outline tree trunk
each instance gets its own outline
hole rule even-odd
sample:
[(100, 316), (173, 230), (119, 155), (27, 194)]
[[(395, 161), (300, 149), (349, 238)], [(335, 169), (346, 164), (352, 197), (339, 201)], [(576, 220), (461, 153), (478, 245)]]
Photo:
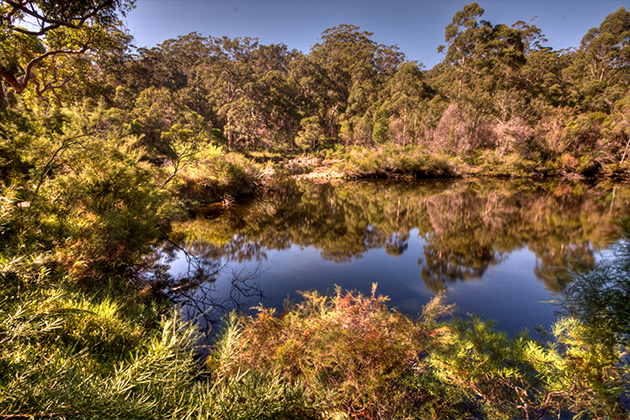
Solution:
[(233, 136), (233, 131), (231, 130), (230, 129), (227, 133), (228, 147), (228, 151), (230, 151), (232, 150)]
[(0, 64), (0, 78), (4, 79), (17, 93), (22, 93), (29, 79), (28, 77), (24, 77), (23, 79), (25, 83), (19, 80), (20, 78), (16, 79), (14, 75), (6, 68)]
[(627, 155), (628, 150), (630, 146), (630, 135), (627, 140), (625, 149), (623, 155), (621, 159), (620, 164), (623, 164)]
[(406, 141), (407, 122), (407, 116), (406, 113), (403, 119), (402, 138), (402, 144), (403, 148), (406, 147), (407, 142)]
[(0, 113), (4, 113), (6, 110), (8, 106), (8, 104), (4, 88), (4, 84), (0, 81)]

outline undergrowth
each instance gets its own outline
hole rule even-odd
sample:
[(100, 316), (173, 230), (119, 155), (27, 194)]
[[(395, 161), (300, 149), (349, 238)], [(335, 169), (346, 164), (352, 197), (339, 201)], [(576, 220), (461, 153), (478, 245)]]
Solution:
[[(27, 246), (24, 237), (0, 241), (0, 417), (47, 418), (208, 418), (243, 419), (296, 418), (331, 419), (437, 418), (538, 418), (571, 414), (581, 417), (626, 418), (630, 415), (628, 382), (630, 377), (628, 311), (630, 224), (626, 219), (620, 224), (621, 240), (615, 244), (610, 258), (567, 274), (573, 281), (560, 305), (565, 311), (544, 342), (524, 335), (509, 337), (493, 329), (492, 323), (478, 319), (439, 318), (453, 313), (442, 294), (430, 301), (417, 318), (407, 317), (387, 307), (387, 298), (376, 294), (375, 286), (369, 296), (339, 289), (331, 296), (305, 292), (302, 301), (286, 307), (280, 315), (261, 307), (256, 317), (231, 315), (205, 363), (199, 361), (196, 346), (200, 337), (193, 323), (183, 321), (173, 306), (155, 299), (148, 288), (139, 287), (128, 274), (90, 277), (91, 271), (59, 260), (57, 249), (20, 255), (14, 249), (37, 250), (38, 246)], [(90, 242), (74, 249), (60, 231), (59, 240), (74, 250), (86, 268), (91, 262), (102, 264), (102, 252), (115, 238), (112, 227), (120, 225), (120, 219), (105, 219), (100, 208), (90, 209), (100, 224), (90, 226)], [(39, 225), (22, 215), (17, 191), (8, 186), (0, 204), (0, 229), (6, 233), (30, 226), (35, 236)], [(130, 198), (110, 205), (122, 214), (126, 207), (140, 204)], [(125, 252), (133, 256), (142, 252), (142, 247), (129, 239)], [(146, 225), (133, 221), (124, 232), (128, 237)], [(69, 207), (73, 220), (90, 212)]]
[(192, 323), (182, 321), (174, 312), (148, 306), (143, 308), (148, 323), (143, 328), (121, 305), (122, 296), (97, 297), (69, 288), (31, 288), (31, 283), (47, 280), (45, 271), (32, 271), (30, 278), (15, 278), (5, 261), (2, 273), (4, 282), (13, 281), (14, 289), (5, 289), (0, 298), (0, 416), (71, 418), (318, 418), (322, 419), (449, 418), (530, 418), (573, 412), (589, 417), (625, 417), (629, 412), (623, 404), (628, 368), (623, 347), (595, 340), (588, 333), (589, 326), (574, 317), (562, 318), (553, 330), (555, 340), (546, 344), (524, 336), (511, 338), (493, 329), (491, 323), (476, 319), (439, 321), (439, 317), (450, 314), (454, 308), (446, 305), (442, 294), (431, 301), (416, 320), (387, 308), (386, 297), (338, 291), (330, 298), (314, 292), (304, 293), (304, 301), (288, 307), (277, 317), (272, 310), (261, 308), (256, 316), (229, 315), (223, 331), (204, 365), (198, 362), (194, 349), (200, 336)]

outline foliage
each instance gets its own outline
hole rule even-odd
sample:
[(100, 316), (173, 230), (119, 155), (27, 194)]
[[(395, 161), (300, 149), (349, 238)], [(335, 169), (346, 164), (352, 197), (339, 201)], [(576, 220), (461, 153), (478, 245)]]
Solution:
[[(231, 317), (204, 366), (195, 356), (198, 334), (139, 274), (151, 248), (168, 234), (184, 203), (222, 201), (223, 207), (256, 191), (276, 168), (246, 156), (273, 156), (274, 163), (293, 152), (316, 153), (334, 159), (333, 168), (347, 177), (451, 177), (480, 174), (496, 176), (630, 176), (629, 12), (622, 7), (588, 32), (576, 50), (557, 51), (545, 46), (541, 29), (521, 21), (509, 25), (482, 20), (484, 10), (474, 2), (456, 13), (445, 31), (445, 60), (430, 71), (351, 24), (327, 29), (308, 54), (249, 38), (207, 37), (194, 33), (167, 40), (155, 48), (131, 50), (131, 38), (117, 20), (134, 6), (132, 0), (74, 1), (3, 0), (0, 9), (0, 416), (110, 418), (242, 418), (541, 417), (570, 411), (583, 417), (628, 417), (628, 252), (629, 222), (622, 221), (623, 237), (601, 263), (573, 265), (559, 319), (548, 342), (504, 335), (480, 319), (437, 322), (435, 318), (450, 311), (438, 296), (415, 321), (387, 308), (384, 296), (340, 292), (330, 297), (309, 293), (278, 317), (262, 307), (257, 317)], [(422, 278), (436, 291), (455, 277), (473, 277), (495, 262), (498, 253), (535, 236), (554, 238), (555, 227), (570, 223), (561, 215), (535, 211), (551, 204), (567, 212), (594, 208), (575, 229), (577, 237), (598, 225), (602, 204), (584, 203), (567, 183), (536, 202), (525, 194), (505, 194), (498, 188), (484, 189), (471, 181), (449, 200), (436, 188), (426, 197), (411, 196), (403, 189), (381, 200), (373, 188), (297, 186), (299, 201), (282, 196), (277, 208), (269, 201), (251, 230), (234, 235), (234, 221), (204, 232), (225, 247), (239, 249), (238, 258), (261, 258), (260, 249), (249, 245), (250, 238), (262, 238), (269, 249), (313, 243), (328, 259), (345, 260), (377, 244), (396, 256), (403, 252), (411, 228), (416, 227), (427, 242), (422, 260)], [(552, 272), (566, 253), (562, 243), (545, 250), (533, 240), (545, 268)], [(514, 231), (513, 217), (532, 221), (527, 232)], [(503, 221), (487, 217), (488, 206), (504, 208)], [(464, 226), (459, 214), (469, 211), (478, 223)], [(577, 250), (592, 259), (591, 245), (578, 241)], [(310, 212), (321, 201), (328, 204), (313, 217)], [(299, 220), (299, 229), (277, 214)], [(393, 227), (389, 214), (402, 222)], [(315, 223), (328, 227), (315, 233)]]
[[(114, 24), (115, 13), (128, 11), (133, 1), (68, 3), (62, 11), (51, 2), (6, 2), (3, 11), (7, 25), (0, 43), (8, 61), (2, 65), (5, 84), (14, 87), (1, 93), (4, 108), (18, 109), (18, 102), (55, 107), (93, 97), (113, 107), (129, 131), (137, 135), (151, 162), (158, 164), (169, 162), (172, 170), (164, 181), (169, 184), (212, 139), (232, 151), (274, 150), (315, 152), (320, 148), (362, 146), (373, 149), (413, 145), (426, 150), (429, 155), (455, 155), (468, 161), (493, 150), (499, 154), (483, 163), (476, 172), (492, 175), (591, 175), (627, 176), (628, 116), (626, 110), (629, 13), (623, 7), (606, 17), (599, 27), (591, 28), (575, 51), (555, 51), (546, 45), (541, 28), (519, 21), (510, 25), (483, 20), (484, 10), (475, 2), (458, 11), (445, 29), (444, 61), (429, 71), (408, 60), (393, 46), (379, 44), (372, 39), (373, 35), (349, 24), (327, 29), (308, 54), (289, 51), (285, 45), (262, 45), (254, 38), (205, 37), (197, 33), (179, 36), (151, 49), (129, 50), (130, 39)], [(30, 82), (37, 83), (38, 100), (22, 93), (19, 102), (12, 92), (23, 91)], [(36, 12), (40, 32), (26, 29), (22, 21)], [(45, 91), (52, 91), (54, 98), (43, 99)]]
[(59, 215), (63, 214), (64, 220), (58, 218), (55, 222), (57, 229), (67, 229), (70, 236), (65, 242), (62, 251), (76, 264), (104, 264), (114, 271), (117, 266), (127, 267), (147, 252), (150, 245), (160, 239), (174, 210), (165, 193), (156, 188), (152, 181), (151, 173), (140, 167), (135, 167), (127, 162), (117, 162), (112, 159), (104, 166), (88, 168), (78, 174), (64, 177), (59, 180), (61, 189), (72, 192), (66, 196), (58, 198), (54, 204)]
[(416, 178), (428, 178), (451, 177), (459, 176), (463, 170), (457, 160), (443, 155), (427, 153), (424, 148), (409, 146), (405, 148), (390, 146), (375, 150), (362, 147), (354, 147), (347, 150), (341, 163), (337, 164), (336, 168), (350, 178), (370, 176), (375, 177), (394, 177), (398, 176)]
[(468, 323), (457, 320), (454, 324), (453, 334), (431, 352), (430, 363), (439, 379), (453, 386), (469, 398), (477, 401), (485, 418), (528, 418), (530, 411), (539, 405), (541, 383), (537, 377), (538, 373), (527, 358), (524, 350), (531, 342), (526, 338), (509, 339), (506, 335), (492, 330), (491, 323), (476, 319)]
[[(255, 418), (284, 417), (294, 413), (295, 401), (310, 405), (301, 399), (302, 387), (283, 384), (276, 375), (269, 373), (226, 375), (224, 366), (211, 372), (205, 371), (196, 360), (195, 349), (200, 336), (192, 323), (184, 323), (175, 312), (165, 312), (147, 295), (113, 283), (91, 295), (72, 286), (55, 284), (47, 270), (38, 268), (37, 260), (2, 260), (0, 267), (1, 280), (4, 286), (0, 296), (0, 415), (32, 417), (83, 418)], [(216, 355), (227, 350), (219, 348)], [(250, 404), (254, 399), (260, 404)]]
[(224, 345), (236, 339), (239, 345), (233, 344), (228, 371), (233, 376), (241, 370), (251, 370), (273, 372), (286, 383), (307, 385), (305, 399), (315, 401), (320, 405), (318, 417), (344, 416), (370, 418), (413, 417), (425, 396), (424, 389), (409, 387), (408, 383), (421, 371), (418, 356), (423, 350), (423, 344), (431, 334), (440, 334), (440, 329), (435, 329), (434, 318), (450, 310), (437, 300), (428, 306), (422, 319), (418, 323), (385, 308), (383, 296), (365, 296), (342, 292), (338, 289), (336, 295), (330, 298), (313, 293), (304, 293), (304, 302), (287, 308), (279, 318), (274, 317), (271, 311), (261, 308), (258, 316), (241, 320), (236, 331), (233, 325), (219, 345), (219, 352), (208, 360), (209, 367), (224, 366), (228, 363), (219, 356), (225, 356)]
[(117, 27), (118, 12), (124, 14), (133, 7), (134, 0), (78, 1), (55, 2), (31, 0), (11, 1), (7, 0), (0, 3), (0, 39), (2, 54), (0, 65), (0, 109), (4, 109), (7, 105), (5, 98), (4, 82), (16, 93), (21, 94), (25, 93), (30, 84), (34, 84), (37, 97), (41, 98), (45, 93), (59, 90), (73, 79), (81, 76), (90, 66), (88, 56), (94, 57), (112, 51), (119, 51), (120, 43), (125, 41)]
[(589, 326), (601, 339), (605, 339), (610, 344), (614, 343), (622, 345), (628, 345), (630, 338), (630, 320), (628, 313), (630, 306), (627, 297), (630, 292), (630, 280), (626, 275), (630, 269), (630, 219), (624, 218), (619, 223), (619, 240), (613, 247), (609, 254), (594, 267), (586, 266), (570, 274), (573, 281), (565, 293), (566, 314), (577, 318)]
[(238, 197), (252, 195), (260, 184), (263, 176), (263, 167), (238, 153), (227, 152), (224, 147), (211, 145), (198, 153), (195, 161), (182, 170), (176, 190), (176, 194), (183, 199), (196, 199), (202, 202), (212, 202), (227, 196)]

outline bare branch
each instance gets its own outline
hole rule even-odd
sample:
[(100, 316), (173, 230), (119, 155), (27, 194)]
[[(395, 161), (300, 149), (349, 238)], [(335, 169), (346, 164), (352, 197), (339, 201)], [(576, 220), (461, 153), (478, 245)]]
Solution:
[(64, 139), (59, 147), (53, 154), (44, 167), (41, 174), (37, 185), (34, 194), (36, 199), (38, 192), (53, 164), (59, 155), (60, 158), (72, 145), (80, 144), (79, 139), (92, 135), (92, 133), (85, 133), (68, 138)]

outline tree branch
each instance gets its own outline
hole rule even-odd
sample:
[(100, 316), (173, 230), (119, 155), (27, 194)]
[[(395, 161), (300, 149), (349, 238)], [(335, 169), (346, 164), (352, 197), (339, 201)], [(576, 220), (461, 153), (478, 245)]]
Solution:
[(38, 181), (34, 194), (34, 199), (37, 198), (38, 192), (46, 177), (57, 157), (63, 155), (65, 151), (75, 144), (80, 144), (79, 139), (92, 135), (92, 133), (87, 133), (74, 136), (63, 140), (61, 145), (53, 154), (44, 167)]
[[(0, 77), (7, 81), (8, 84), (19, 94), (25, 90), (29, 82), (35, 80), (35, 76), (32, 72), (34, 66), (46, 58), (60, 54), (84, 54), (89, 48), (85, 46), (79, 50), (55, 50), (49, 51), (31, 60), (26, 66), (24, 75), (16, 78), (7, 68), (0, 64)], [(39, 90), (39, 86), (37, 86), (38, 94), (39, 95), (49, 89), (45, 87), (40, 94)], [(60, 87), (65, 85), (69, 80), (66, 79)]]
[(42, 25), (42, 29), (39, 31), (32, 31), (21, 27), (11, 26), (11, 29), (17, 32), (25, 35), (38, 36), (44, 35), (47, 32), (51, 30), (59, 28), (62, 25), (51, 25), (47, 27), (43, 26)]
[(74, 78), (75, 75), (70, 75), (70, 76), (64, 79), (60, 84), (56, 85), (52, 85), (52, 83), (48, 84), (44, 84), (44, 88), (40, 90), (40, 88), (39, 84), (35, 79), (34, 83), (36, 88), (36, 93), (38, 96), (42, 96), (46, 91), (62, 88), (63, 87)]
[[(41, 22), (41, 27), (40, 31), (32, 31), (22, 28), (10, 25), (11, 29), (24, 34), (29, 35), (40, 36), (51, 30), (63, 26), (76, 29), (84, 25), (87, 20), (93, 17), (103, 10), (113, 5), (113, 0), (106, 0), (86, 14), (74, 19), (68, 18), (67, 21), (45, 16), (34, 9), (29, 9), (25, 3), (21, 1), (7, 0), (3, 0), (14, 9), (9, 14), (9, 16), (13, 14), (16, 9), (36, 19)], [(72, 20), (79, 20), (76, 23)]]
[(20, 81), (19, 82), (12, 73), (1, 64), (0, 65), (0, 77), (7, 81), (8, 84), (18, 93), (22, 93), (24, 89), (24, 87)]
[(25, 72), (25, 76), (30, 76), (31, 72), (33, 66), (47, 57), (59, 54), (81, 54), (85, 53), (89, 47), (85, 46), (80, 50), (55, 50), (49, 51), (33, 59), (26, 65)]

